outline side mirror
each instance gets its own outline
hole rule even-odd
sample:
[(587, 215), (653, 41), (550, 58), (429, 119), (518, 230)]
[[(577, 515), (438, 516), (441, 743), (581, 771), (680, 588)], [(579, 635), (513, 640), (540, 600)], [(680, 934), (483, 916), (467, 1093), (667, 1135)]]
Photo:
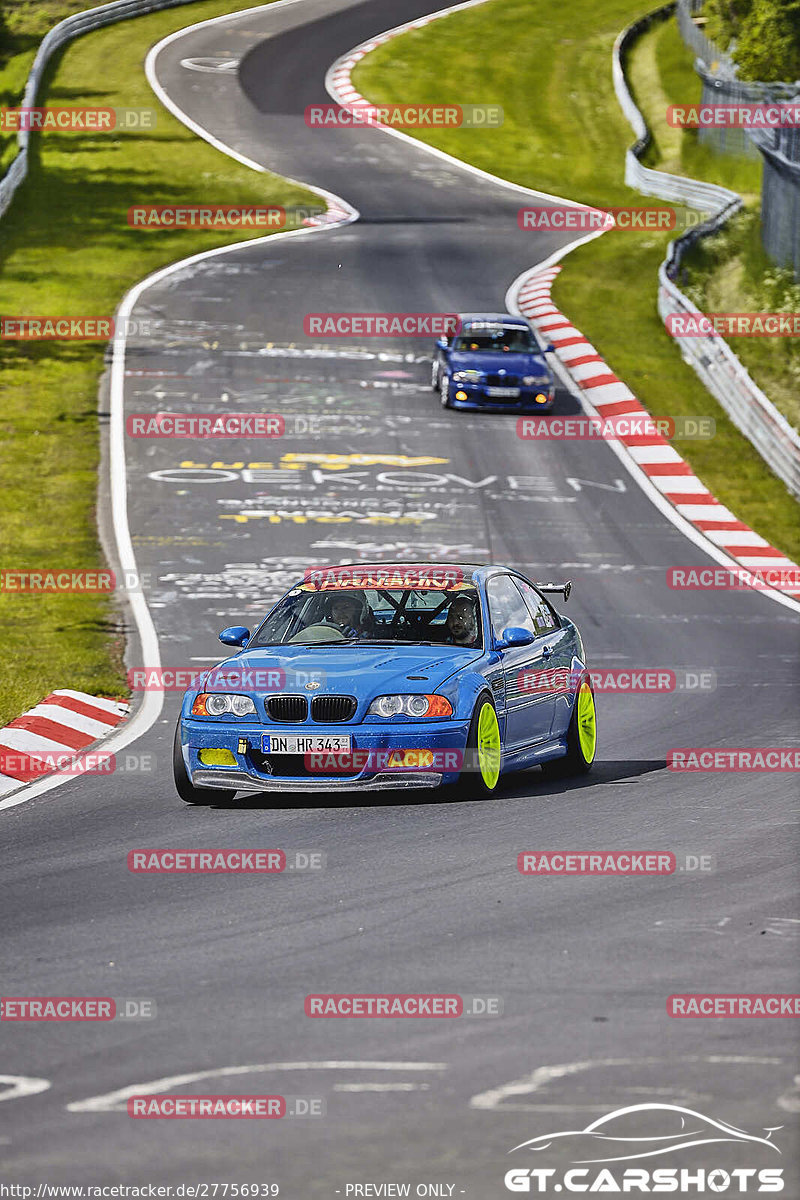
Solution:
[(543, 348), (543, 353), (551, 353), (555, 352), (555, 346), (552, 342), (548, 342)]
[(239, 626), (235, 626), (224, 629), (219, 635), (219, 641), (228, 646), (244, 648), (248, 643), (250, 636), (250, 632), (247, 627)]
[(504, 630), (501, 638), (497, 644), (499, 649), (503, 649), (517, 647), (521, 647), (532, 644), (535, 640), (535, 635), (529, 631), (521, 627), (509, 627)]
[(449, 346), (449, 340), (447, 336), (443, 335), (436, 340), (436, 346), (440, 349), (447, 350)]

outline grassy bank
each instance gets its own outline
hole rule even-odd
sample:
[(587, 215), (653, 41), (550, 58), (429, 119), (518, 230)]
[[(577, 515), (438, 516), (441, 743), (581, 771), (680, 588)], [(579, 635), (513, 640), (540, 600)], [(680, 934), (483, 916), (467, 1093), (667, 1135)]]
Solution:
[[(33, 137), (29, 176), (0, 225), (0, 267), (4, 314), (73, 315), (111, 314), (127, 288), (158, 267), (219, 244), (242, 240), (243, 233), (139, 231), (128, 228), (125, 213), (133, 202), (319, 205), (318, 197), (277, 177), (249, 171), (193, 135), (156, 102), (142, 71), (147, 49), (171, 31), (231, 10), (228, 0), (210, 0), (123, 22), (77, 40), (65, 50), (51, 74), (44, 99), (49, 104), (151, 107), (157, 111), (157, 128), (146, 133), (50, 134)], [(105, 348), (99, 343), (2, 341), (0, 347), (3, 394), (0, 428), (0, 563), (6, 570), (89, 569), (104, 565), (96, 530), (95, 510), (99, 446), (97, 392)], [(94, 693), (126, 695), (117, 618), (110, 598), (73, 595), (16, 595), (0, 592), (0, 725), (35, 703), (54, 687), (68, 686)], [(22, 49), (6, 59), (6, 68), (18, 79), (20, 54), (32, 57), (33, 48)], [(75, 10), (46, 7), (48, 24)], [(0, 91), (14, 87), (5, 72), (0, 73)]]
[[(492, 131), (431, 129), (415, 136), (475, 165), (523, 185), (596, 205), (653, 204), (624, 185), (624, 154), (633, 137), (615, 98), (611, 76), (611, 51), (616, 34), (644, 10), (640, 2), (609, 0), (600, 8), (590, 0), (567, 0), (557, 7), (537, 8), (522, 0), (497, 1), (441, 19), (383, 45), (360, 62), (353, 75), (356, 88), (373, 101), (412, 102), (500, 103), (504, 110), (504, 125)], [(797, 504), (697, 379), (662, 326), (656, 310), (657, 272), (669, 238), (666, 234), (613, 231), (569, 254), (554, 290), (554, 298), (655, 416), (714, 415), (718, 435), (708, 443), (675, 441), (675, 445), (714, 494), (766, 538), (796, 559), (800, 553)], [(636, 61), (635, 80), (639, 91), (648, 91), (653, 81), (670, 97), (677, 86), (668, 74), (662, 78), (652, 62)], [(508, 29), (513, 29), (513, 71), (509, 67)]]
[[(794, 283), (790, 272), (777, 269), (761, 246), (760, 203), (762, 157), (724, 157), (699, 141), (697, 131), (669, 129), (663, 117), (666, 105), (699, 102), (702, 86), (692, 67), (692, 55), (684, 46), (675, 22), (669, 22), (640, 39), (631, 58), (630, 74), (637, 101), (655, 135), (647, 163), (657, 168), (715, 182), (730, 187), (742, 195), (746, 209), (713, 238), (702, 240), (684, 261), (689, 274), (681, 287), (701, 310), (712, 312), (800, 312), (800, 287)], [(728, 342), (762, 390), (795, 427), (800, 429), (800, 344), (789, 338), (729, 338)]]

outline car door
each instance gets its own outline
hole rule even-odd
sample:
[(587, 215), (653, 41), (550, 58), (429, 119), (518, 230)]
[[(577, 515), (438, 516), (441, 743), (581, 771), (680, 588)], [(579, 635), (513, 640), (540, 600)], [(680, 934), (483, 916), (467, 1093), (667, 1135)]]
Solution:
[(532, 617), (537, 636), (542, 640), (543, 654), (546, 660), (546, 672), (545, 679), (553, 691), (553, 723), (551, 731), (554, 736), (564, 736), (571, 716), (574, 691), (570, 673), (575, 646), (575, 639), (571, 628), (562, 626), (557, 614), (545, 598), (531, 585), (518, 578), (515, 582), (522, 593)]
[(488, 580), (486, 587), (492, 637), (498, 642), (506, 628), (519, 627), (529, 631), (534, 639), (530, 645), (501, 649), (506, 696), (506, 749), (511, 752), (548, 738), (552, 726), (555, 702), (554, 693), (550, 689), (535, 686), (541, 672), (546, 670), (550, 651), (548, 645), (550, 635), (539, 636), (535, 628), (533, 618), (517, 585), (511, 575), (496, 575)]

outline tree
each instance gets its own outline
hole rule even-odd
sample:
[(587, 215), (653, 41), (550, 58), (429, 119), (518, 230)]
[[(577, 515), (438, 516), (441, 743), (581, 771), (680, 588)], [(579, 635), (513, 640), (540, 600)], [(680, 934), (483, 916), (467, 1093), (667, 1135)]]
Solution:
[(794, 81), (800, 78), (800, 0), (709, 0), (703, 11), (707, 19), (705, 30), (708, 37), (722, 48), (730, 52), (738, 67), (738, 77), (743, 80)]

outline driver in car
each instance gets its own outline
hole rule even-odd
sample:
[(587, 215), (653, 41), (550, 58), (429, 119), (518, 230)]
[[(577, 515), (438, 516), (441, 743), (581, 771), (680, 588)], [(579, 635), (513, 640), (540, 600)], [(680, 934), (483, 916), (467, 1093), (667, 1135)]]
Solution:
[(332, 598), (330, 603), (329, 616), (324, 623), (339, 629), (345, 637), (359, 637), (364, 635), (366, 629), (368, 616), (368, 607), (365, 599), (360, 593), (336, 593)]
[(471, 646), (476, 644), (478, 630), (476, 613), (473, 601), (465, 596), (458, 596), (450, 604), (446, 621), (447, 643), (467, 646)]

